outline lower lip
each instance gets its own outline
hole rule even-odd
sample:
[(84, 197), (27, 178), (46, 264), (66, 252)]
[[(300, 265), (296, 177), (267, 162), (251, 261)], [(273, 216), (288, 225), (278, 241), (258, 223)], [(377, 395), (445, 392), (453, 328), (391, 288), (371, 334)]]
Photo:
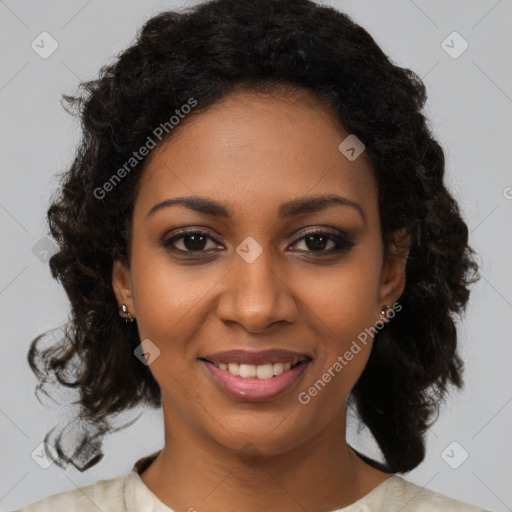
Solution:
[(279, 375), (269, 379), (247, 378), (232, 375), (229, 371), (222, 370), (210, 362), (202, 360), (213, 378), (224, 392), (236, 399), (243, 401), (255, 402), (272, 400), (283, 394), (298, 382), (310, 361), (304, 361)]

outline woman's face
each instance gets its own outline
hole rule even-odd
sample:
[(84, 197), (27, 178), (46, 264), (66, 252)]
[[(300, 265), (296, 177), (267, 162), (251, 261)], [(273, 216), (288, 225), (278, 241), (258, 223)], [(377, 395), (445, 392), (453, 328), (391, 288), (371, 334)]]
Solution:
[(284, 97), (238, 92), (193, 117), (184, 120), (170, 139), (150, 155), (141, 182), (134, 209), (130, 269), (116, 262), (112, 279), (119, 303), (124, 303), (135, 317), (151, 371), (161, 388), (164, 408), (176, 429), (188, 429), (231, 449), (240, 449), (250, 443), (262, 453), (277, 455), (317, 435), (344, 424), (346, 398), (362, 372), (371, 352), (372, 338), (366, 330), (379, 321), (381, 306), (396, 302), (404, 287), (404, 259), (384, 255), (381, 239), (376, 186), (369, 159), (364, 152), (354, 160), (351, 151), (342, 153), (339, 146), (348, 135), (325, 107), (308, 92), (297, 91)]

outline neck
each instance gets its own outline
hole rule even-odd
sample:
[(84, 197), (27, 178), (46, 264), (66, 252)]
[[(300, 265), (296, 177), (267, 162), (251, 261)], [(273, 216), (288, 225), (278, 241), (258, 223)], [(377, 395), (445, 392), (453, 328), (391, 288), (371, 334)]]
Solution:
[(344, 507), (359, 499), (384, 480), (388, 475), (370, 467), (355, 455), (345, 441), (345, 410), (332, 424), (320, 434), (292, 450), (274, 455), (262, 456), (256, 447), (247, 442), (242, 449), (233, 450), (220, 445), (203, 433), (194, 431), (187, 426), (180, 426), (176, 417), (166, 419), (165, 425), (173, 426), (165, 431), (165, 446), (157, 458), (141, 476), (142, 481), (164, 504), (175, 510), (210, 512), (221, 510), (228, 512), (243, 510), (249, 512), (265, 510), (331, 510)]

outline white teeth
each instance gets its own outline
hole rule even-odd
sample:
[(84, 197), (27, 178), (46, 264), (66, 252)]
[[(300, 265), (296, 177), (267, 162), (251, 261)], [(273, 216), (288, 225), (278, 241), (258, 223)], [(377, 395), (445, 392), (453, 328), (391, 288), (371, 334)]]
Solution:
[(241, 364), (239, 368), (239, 376), (245, 378), (254, 378), (256, 375), (256, 366), (254, 365), (245, 364)]
[(273, 365), (269, 363), (270, 364), (265, 364), (256, 366), (256, 376), (260, 379), (268, 379), (273, 377)]
[(283, 363), (274, 363), (273, 366), (273, 375), (277, 376), (283, 373), (284, 370)]
[(237, 363), (229, 363), (228, 366), (228, 371), (232, 374), (236, 376), (239, 376), (239, 371), (240, 365)]
[(225, 363), (219, 363), (218, 366), (221, 370), (228, 371), (233, 375), (245, 378), (256, 378), (264, 380), (272, 378), (281, 374), (286, 370), (290, 370), (292, 366), (292, 362), (287, 362), (285, 363), (268, 363), (260, 365), (256, 365), (232, 363), (227, 364)]

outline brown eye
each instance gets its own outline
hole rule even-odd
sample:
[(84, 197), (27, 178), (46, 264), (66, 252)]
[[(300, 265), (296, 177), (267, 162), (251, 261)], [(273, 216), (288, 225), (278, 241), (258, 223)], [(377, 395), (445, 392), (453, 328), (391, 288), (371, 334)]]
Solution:
[[(208, 233), (200, 231), (188, 231), (164, 240), (163, 245), (167, 248), (183, 252), (205, 252), (205, 250), (221, 248), (218, 244)], [(210, 248), (207, 247), (208, 241), (212, 242)], [(181, 245), (181, 248), (177, 245)]]
[(319, 234), (311, 234), (303, 237), (303, 239), (308, 250), (315, 251), (322, 251), (328, 246), (330, 242), (336, 246), (333, 240), (326, 236)]
[(341, 251), (347, 250), (354, 246), (355, 244), (345, 236), (335, 233), (319, 230), (315, 230), (307, 233), (292, 244), (295, 245), (304, 240), (304, 245), (307, 249), (298, 249), (298, 251), (305, 252), (312, 252), (324, 254), (330, 254)]
[[(322, 230), (314, 230), (308, 232), (296, 240), (292, 245), (296, 246), (302, 242), (304, 248), (299, 248), (295, 247), (294, 251), (308, 253), (317, 253), (319, 256), (324, 255), (328, 255), (348, 250), (355, 245), (348, 237), (340, 232), (339, 234)], [(211, 251), (223, 249), (223, 246), (207, 232), (197, 231), (183, 231), (171, 237), (166, 238), (162, 241), (162, 245), (167, 249), (179, 253), (207, 253)]]

